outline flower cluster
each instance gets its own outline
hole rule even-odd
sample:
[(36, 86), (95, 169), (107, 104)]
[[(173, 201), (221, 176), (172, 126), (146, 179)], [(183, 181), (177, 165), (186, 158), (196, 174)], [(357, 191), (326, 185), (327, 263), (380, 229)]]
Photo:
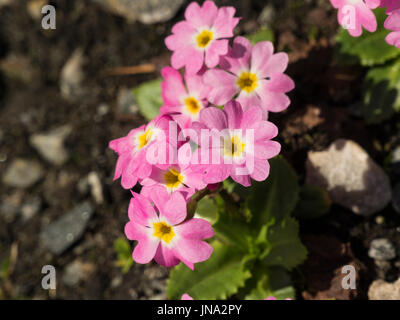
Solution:
[(251, 186), (251, 180), (264, 181), (269, 175), (269, 160), (280, 153), (280, 144), (271, 140), (278, 135), (278, 128), (268, 120), (268, 113), (284, 111), (291, 103), (286, 94), (294, 88), (294, 82), (284, 73), (288, 64), (288, 56), (284, 53), (274, 53), (273, 43), (267, 41), (252, 45), (246, 38), (238, 36), (234, 38), (234, 30), (240, 19), (236, 17), (234, 7), (218, 7), (211, 1), (205, 1), (201, 7), (197, 2), (190, 3), (185, 12), (185, 20), (176, 24), (172, 29), (172, 34), (165, 39), (166, 46), (172, 51), (171, 66), (164, 67), (161, 72), (163, 77), (162, 92), (163, 104), (160, 109), (160, 115), (147, 124), (130, 131), (128, 135), (110, 142), (109, 147), (118, 154), (114, 179), (120, 179), (123, 188), (131, 190), (138, 182), (141, 186), (141, 193), (134, 193), (129, 206), (129, 221), (125, 228), (126, 237), (138, 241), (133, 253), (133, 259), (139, 263), (148, 263), (153, 259), (161, 265), (170, 267), (182, 262), (192, 269), (196, 263), (208, 260), (213, 248), (204, 240), (213, 237), (213, 231), (209, 222), (195, 217), (187, 211), (187, 204), (194, 195), (218, 190), (218, 184), (230, 177), (244, 186)]
[(362, 28), (364, 28), (370, 32), (375, 32), (377, 28), (377, 20), (372, 10), (382, 6), (388, 10), (386, 12), (388, 16), (383, 26), (388, 30), (393, 31), (386, 37), (386, 41), (391, 45), (395, 46), (400, 49), (400, 1), (396, 0), (330, 0), (331, 4), (338, 9), (338, 23), (347, 29), (350, 35), (357, 37), (362, 34)]

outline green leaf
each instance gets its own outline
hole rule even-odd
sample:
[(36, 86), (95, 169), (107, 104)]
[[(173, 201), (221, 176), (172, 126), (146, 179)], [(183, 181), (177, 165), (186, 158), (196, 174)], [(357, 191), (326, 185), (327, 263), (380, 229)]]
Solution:
[(320, 217), (328, 212), (330, 208), (331, 204), (331, 200), (327, 192), (323, 189), (315, 186), (310, 185), (306, 185), (301, 188), (300, 193), (300, 199), (296, 207), (294, 212), (295, 216), (301, 219), (311, 219)]
[(386, 18), (385, 9), (381, 8), (374, 10), (378, 23), (378, 28), (376, 32), (370, 33), (364, 29), (363, 34), (359, 37), (353, 37), (349, 35), (348, 31), (342, 28), (337, 37), (337, 42), (339, 46), (338, 50), (342, 55), (341, 59), (345, 61), (346, 56), (357, 57), (363, 66), (370, 66), (382, 64), (400, 55), (400, 50), (386, 43), (385, 39), (389, 31), (384, 28), (383, 25)]
[(207, 220), (212, 224), (213, 224), (217, 221), (218, 215), (218, 208), (216, 204), (214, 199), (212, 199), (209, 197), (205, 197), (201, 199), (201, 200), (197, 202), (196, 215)]
[(162, 79), (156, 79), (141, 84), (137, 87), (132, 90), (135, 96), (137, 101), (138, 107), (142, 115), (149, 121), (156, 117), (159, 113), (159, 110), (163, 103), (161, 92), (161, 85)]
[(400, 111), (400, 59), (398, 59), (393, 62), (386, 65), (373, 68), (368, 71), (364, 83), (364, 88), (363, 92), (364, 96), (363, 114), (368, 124), (369, 123), (379, 123), (390, 118), (394, 113)]
[(117, 260), (115, 263), (115, 265), (121, 268), (124, 274), (128, 272), (132, 266), (133, 266), (134, 262), (132, 258), (132, 251), (131, 247), (129, 243), (126, 239), (121, 237), (121, 238), (116, 239), (114, 242), (114, 249), (117, 255)]
[(260, 257), (266, 266), (282, 266), (288, 270), (292, 269), (303, 262), (307, 256), (307, 251), (304, 245), (302, 244), (298, 235), (299, 231), (298, 222), (293, 218), (289, 217), (269, 228), (268, 227), (267, 235), (268, 247)]
[(250, 230), (248, 225), (244, 219), (237, 218), (230, 215), (225, 213), (219, 213), (219, 217), (217, 221), (213, 226), (217, 237), (225, 243), (231, 245), (236, 246), (236, 250), (244, 252), (248, 251), (251, 240), (252, 234)]
[(259, 42), (264, 41), (269, 41), (273, 42), (274, 40), (274, 34), (272, 30), (268, 28), (264, 27), (263, 27), (257, 31), (256, 32), (245, 36), (249, 41), (250, 39), (251, 44), (254, 45)]
[(266, 268), (259, 265), (252, 270), (253, 277), (246, 283), (246, 289), (247, 293), (244, 298), (247, 300), (263, 300), (269, 296), (273, 296), (279, 300), (283, 300), (287, 298), (295, 299), (295, 290), (292, 284), (290, 276), (288, 272), (284, 268), (280, 267), (272, 267)]
[(291, 214), (298, 200), (299, 191), (299, 187), (296, 174), (286, 160), (282, 157), (276, 157), (270, 161), (270, 175), (265, 181), (256, 183), (252, 186), (252, 192), (248, 199), (247, 204), (252, 214), (252, 224), (255, 230), (257, 230), (263, 225), (268, 224), (272, 221), (280, 222)]
[(242, 261), (243, 255), (234, 247), (223, 244), (215, 240), (212, 244), (214, 250), (209, 260), (195, 265), (195, 270), (193, 271), (186, 266), (182, 264), (176, 267), (171, 271), (169, 279), (167, 283), (167, 293), (168, 299), (180, 299), (183, 293), (187, 293), (197, 300), (201, 300), (226, 299), (230, 296), (238, 292), (239, 288), (244, 286), (246, 280), (252, 276), (245, 268)]

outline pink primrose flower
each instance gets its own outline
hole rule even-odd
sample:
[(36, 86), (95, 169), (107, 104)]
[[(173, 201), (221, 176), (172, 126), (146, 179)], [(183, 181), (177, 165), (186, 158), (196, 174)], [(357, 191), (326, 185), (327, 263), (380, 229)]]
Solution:
[[(203, 167), (205, 174), (204, 180), (207, 184), (222, 182), (230, 176), (237, 182), (245, 186), (251, 186), (250, 178), (259, 181), (265, 180), (269, 174), (269, 165), (268, 160), (280, 153), (280, 143), (270, 140), (277, 135), (278, 131), (277, 127), (270, 122), (262, 120), (262, 113), (260, 108), (254, 107), (244, 112), (239, 103), (235, 101), (231, 101), (225, 106), (224, 110), (214, 107), (210, 107), (201, 111), (200, 118), (200, 122), (193, 123), (193, 127), (198, 133), (199, 140), (196, 142), (201, 146), (195, 152), (194, 156)], [(203, 133), (209, 133), (207, 136)]]
[(381, 0), (381, 4), (380, 7), (386, 7), (387, 9), (387, 11), (386, 11), (388, 14), (395, 10), (400, 9), (400, 1), (398, 0)]
[(377, 21), (375, 16), (372, 10), (376, 8), (380, 5), (380, 0), (330, 0), (331, 4), (338, 9), (338, 23), (345, 28), (346, 28), (351, 36), (356, 37), (360, 36), (362, 33), (362, 29), (363, 27), (370, 32), (375, 32), (377, 28)]
[(219, 8), (211, 1), (205, 1), (201, 7), (197, 2), (192, 2), (187, 8), (185, 12), (185, 20), (174, 25), (172, 29), (172, 34), (165, 39), (165, 43), (168, 49), (173, 51), (171, 59), (172, 68), (179, 69), (185, 66), (187, 74), (196, 74), (202, 67), (204, 62), (207, 67), (212, 68), (218, 65), (220, 56), (225, 55), (228, 50), (228, 38), (233, 37), (233, 30), (239, 21), (239, 18), (234, 18), (235, 10), (233, 7), (223, 7)]
[(115, 180), (121, 177), (121, 185), (126, 189), (133, 188), (139, 179), (143, 179), (151, 174), (152, 165), (146, 160), (146, 155), (149, 150), (167, 150), (169, 142), (168, 140), (169, 134), (169, 122), (173, 120), (168, 116), (159, 116), (147, 124), (135, 129), (131, 130), (127, 136), (110, 141), (109, 147), (119, 155), (115, 171), (114, 180)]
[(204, 174), (200, 167), (192, 164), (192, 153), (190, 143), (186, 143), (178, 149), (177, 161), (175, 161), (171, 164), (157, 165), (153, 166), (151, 174), (140, 182), (143, 186), (141, 194), (150, 196), (160, 185), (170, 194), (176, 191), (180, 192), (188, 199), (198, 190), (205, 188), (206, 184), (203, 180)]
[(181, 300), (194, 300), (191, 296), (186, 293), (182, 295)]
[(400, 49), (400, 9), (391, 12), (389, 16), (387, 18), (384, 24), (384, 27), (388, 30), (394, 31), (390, 33), (389, 33), (386, 38), (387, 43), (396, 47)]
[(208, 96), (209, 101), (217, 105), (223, 105), (236, 96), (236, 100), (240, 102), (244, 110), (257, 106), (261, 107), (266, 115), (268, 111), (279, 112), (289, 107), (290, 101), (286, 94), (294, 88), (294, 83), (291, 78), (283, 73), (286, 69), (288, 64), (288, 55), (285, 53), (274, 53), (273, 43), (267, 41), (258, 43), (253, 47), (248, 39), (241, 37), (235, 37), (233, 46), (229, 51), (228, 55), (221, 58), (220, 65), (221, 69), (216, 69), (208, 70), (204, 76), (204, 83), (214, 85)]
[(176, 121), (182, 129), (189, 128), (192, 122), (198, 120), (199, 116), (201, 110), (208, 106), (207, 95), (210, 88), (202, 82), (202, 75), (198, 74), (194, 75), (185, 74), (185, 85), (184, 83), (181, 74), (176, 70), (170, 67), (164, 67), (161, 72), (164, 79), (162, 83), (162, 95), (164, 103), (160, 110), (161, 114), (170, 114), (172, 118)]
[(125, 233), (128, 239), (138, 241), (132, 255), (134, 261), (138, 263), (143, 264), (150, 262), (153, 258), (158, 264), (168, 267), (176, 266), (181, 261), (193, 270), (195, 263), (201, 262), (207, 260), (210, 256), (213, 250), (211, 246), (202, 240), (213, 237), (214, 233), (210, 223), (203, 219), (199, 219), (195, 218), (185, 221), (187, 215), (186, 202), (181, 193), (177, 192), (170, 195), (166, 192), (165, 188), (160, 187), (151, 194), (149, 199), (139, 194), (134, 193), (130, 203), (128, 212), (130, 221), (125, 225)]

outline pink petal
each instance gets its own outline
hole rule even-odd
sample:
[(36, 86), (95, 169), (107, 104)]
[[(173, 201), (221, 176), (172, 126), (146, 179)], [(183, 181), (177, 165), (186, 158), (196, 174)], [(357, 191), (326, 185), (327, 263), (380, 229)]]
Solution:
[(256, 57), (255, 61), (257, 61), (256, 66), (258, 67), (253, 67), (253, 59), (252, 62), (252, 72), (254, 72), (258, 74), (261, 78), (271, 77), (273, 74), (277, 73), (281, 73), (285, 71), (287, 67), (289, 59), (287, 54), (283, 52), (279, 52), (279, 53), (274, 54), (267, 60), (263, 60), (266, 61), (263, 65), (262, 61), (258, 61)]
[(191, 42), (192, 38), (197, 31), (186, 21), (181, 21), (174, 25), (172, 29), (173, 34), (169, 36), (165, 39), (165, 43), (168, 49), (172, 51), (183, 49), (189, 46)]
[(201, 240), (213, 237), (214, 233), (212, 229), (211, 225), (207, 220), (194, 218), (174, 228), (179, 235), (179, 241), (176, 246), (176, 248), (182, 258), (192, 263), (195, 263), (207, 260), (210, 256), (212, 252), (212, 247), (207, 243)]
[(135, 222), (144, 226), (150, 226), (150, 221), (158, 218), (156, 213), (153, 207), (150, 202), (147, 198), (140, 194), (134, 193), (134, 197), (130, 201), (128, 211), (129, 219)]
[(214, 236), (214, 232), (210, 223), (206, 220), (197, 218), (193, 218), (178, 226), (175, 227), (179, 229), (179, 235), (184, 238), (190, 240), (197, 240), (208, 239)]
[(202, 262), (208, 260), (212, 253), (213, 249), (209, 244), (203, 241), (194, 240), (180, 239), (177, 245), (176, 249), (179, 253), (182, 258), (187, 261), (194, 264), (195, 263)]
[(138, 177), (136, 173), (136, 166), (137, 164), (131, 159), (128, 164), (122, 172), (121, 180), (121, 184), (124, 189), (130, 189), (135, 186), (138, 180)]
[(171, 64), (175, 69), (179, 69), (186, 66), (186, 72), (189, 74), (196, 74), (201, 68), (203, 64), (204, 58), (204, 53), (198, 50), (193, 47), (188, 47), (174, 51), (171, 58)]
[(128, 166), (130, 159), (129, 155), (127, 154), (121, 154), (123, 155), (119, 156), (117, 161), (115, 170), (114, 179), (113, 179), (114, 181), (121, 177), (121, 176), (124, 170), (125, 171)]
[(372, 9), (376, 9), (380, 5), (382, 0), (365, 0), (365, 2), (368, 7), (368, 8)]
[[(221, 182), (225, 180), (229, 177), (230, 173), (230, 166), (222, 163), (221, 164), (211, 164), (207, 166), (206, 173), (204, 178), (204, 182), (208, 184)], [(222, 162), (222, 158), (221, 161)]]
[(276, 156), (280, 153), (281, 147), (281, 146), (278, 142), (274, 141), (263, 141), (261, 142), (256, 142), (254, 148), (254, 154), (256, 158), (261, 159), (270, 159)]
[(185, 74), (185, 82), (187, 86), (189, 94), (190, 95), (194, 96), (199, 99), (202, 100), (206, 98), (208, 93), (211, 88), (203, 82), (203, 75), (195, 74), (196, 75), (191, 75)]
[(236, 77), (233, 75), (220, 69), (214, 69), (212, 70), (208, 70), (205, 74), (203, 79), (204, 79), (205, 84), (212, 86), (212, 88), (208, 95), (208, 100), (213, 103), (217, 105), (223, 105), (233, 98), (232, 97), (238, 93), (238, 89), (236, 86)]
[(274, 51), (273, 44), (269, 41), (263, 41), (265, 42), (260, 42), (255, 45), (252, 50), (251, 57), (251, 71), (257, 73), (260, 77), (264, 78), (268, 76), (269, 72), (268, 67), (271, 68), (277, 67), (275, 65), (271, 64), (269, 60), (272, 56)]
[(166, 267), (172, 267), (178, 265), (181, 261), (176, 257), (174, 253), (174, 249), (169, 248), (161, 244), (160, 244), (155, 255), (154, 260), (159, 264)]
[(125, 233), (129, 240), (137, 240), (138, 242), (133, 252), (132, 256), (134, 261), (141, 264), (145, 264), (150, 262), (154, 258), (157, 249), (160, 243), (161, 242), (150, 235), (151, 229), (145, 227), (139, 224), (129, 221), (125, 226)]
[(228, 51), (228, 47), (229, 43), (228, 40), (223, 39), (225, 40), (215, 40), (211, 42), (210, 46), (206, 49), (205, 54), (205, 63), (209, 68), (213, 68), (217, 66), (219, 62), (220, 58), (220, 56), (226, 55)]
[(252, 50), (252, 46), (249, 40), (243, 37), (239, 36), (234, 39), (233, 44), (233, 48), (228, 51), (228, 54), (220, 59), (220, 67), (225, 70), (229, 71), (234, 74), (238, 75), (241, 71), (250, 69), (250, 58)]
[(191, 296), (185, 293), (185, 294), (182, 295), (181, 300), (194, 300)]
[(386, 21), (385, 19), (384, 27), (389, 30), (396, 31), (400, 31), (400, 10), (397, 10), (387, 17)]
[(377, 21), (374, 12), (365, 5), (361, 5), (359, 9), (359, 13), (361, 21), (363, 27), (370, 32), (375, 32), (377, 29)]
[(183, 169), (189, 166), (191, 162), (192, 156), (192, 151), (190, 143), (186, 143), (180, 147), (178, 151), (178, 163), (180, 168)]
[[(243, 114), (243, 117), (241, 123), (241, 128), (246, 129), (254, 129), (259, 122), (262, 121), (262, 113), (260, 108), (258, 107), (252, 107)], [(258, 138), (255, 134), (255, 138), (257, 139)]]
[(162, 211), (164, 208), (164, 206), (168, 200), (169, 200), (170, 196), (164, 187), (160, 186), (154, 186), (153, 189), (154, 192), (151, 193), (146, 196), (153, 202), (156, 207), (158, 211)]
[(277, 136), (278, 132), (278, 128), (272, 122), (266, 121), (259, 121), (255, 126), (255, 136), (256, 142), (258, 141), (267, 140), (271, 139)]
[(396, 31), (398, 32), (393, 32), (387, 35), (386, 40), (388, 43), (389, 44), (394, 46), (400, 49), (400, 31)]
[(225, 113), (221, 110), (215, 107), (204, 108), (200, 113), (200, 119), (201, 123), (205, 124), (208, 128), (213, 129), (219, 130), (220, 131), (226, 128), (227, 128), (227, 119)]
[(253, 172), (250, 174), (252, 179), (256, 180), (257, 181), (264, 181), (268, 177), (270, 169), (270, 166), (267, 160), (254, 158), (254, 165)]
[[(269, 111), (276, 112), (280, 112), (286, 109), (290, 104), (290, 99), (284, 93), (280, 92), (273, 91), (270, 89), (271, 85), (267, 81), (263, 80), (260, 88), (257, 92), (261, 99), (263, 104), (262, 107)], [(273, 84), (271, 89), (277, 89)]]
[(255, 91), (250, 94), (242, 90), (236, 100), (240, 103), (244, 111), (246, 111), (256, 106), (260, 107), (262, 106), (262, 102), (260, 98)]
[(200, 9), (199, 3), (194, 2), (190, 3), (185, 12), (185, 18), (193, 27), (197, 29), (205, 26), (212, 27), (214, 21), (218, 13), (218, 9), (215, 4), (211, 1), (205, 1)]
[(162, 69), (161, 72), (162, 75), (165, 80), (161, 83), (163, 101), (168, 104), (173, 105), (180, 104), (180, 99), (186, 94), (186, 90), (183, 84), (182, 78), (179, 72), (172, 68), (167, 66)]
[(165, 204), (164, 208), (160, 212), (160, 219), (165, 218), (170, 225), (176, 225), (182, 222), (186, 218), (187, 214), (186, 202), (185, 199), (180, 192), (175, 191), (170, 198)]
[(195, 172), (189, 169), (187, 172), (184, 172), (185, 180), (184, 182), (188, 187), (200, 190), (206, 187), (206, 183), (203, 181), (204, 175), (204, 174), (199, 172)]
[[(249, 175), (245, 175), (231, 174), (232, 179), (236, 182), (246, 187), (252, 186), (251, 185), (251, 181)], [(235, 170), (237, 169), (236, 167)]]
[(234, 7), (223, 7), (218, 10), (218, 14), (214, 22), (213, 26), (216, 31), (219, 38), (226, 38), (235, 36), (233, 31), (236, 26), (239, 22), (240, 18), (234, 18), (235, 13), (236, 11)]
[(262, 80), (262, 84), (271, 91), (285, 93), (290, 91), (294, 89), (295, 85), (294, 86), (294, 81), (288, 76), (282, 73), (272, 74), (270, 81), (266, 82)]
[(228, 125), (227, 123), (228, 128), (235, 129), (236, 129), (240, 128), (242, 121), (243, 115), (243, 111), (241, 106), (238, 102), (233, 100), (227, 103), (224, 108), (224, 112), (226, 113), (227, 117)]

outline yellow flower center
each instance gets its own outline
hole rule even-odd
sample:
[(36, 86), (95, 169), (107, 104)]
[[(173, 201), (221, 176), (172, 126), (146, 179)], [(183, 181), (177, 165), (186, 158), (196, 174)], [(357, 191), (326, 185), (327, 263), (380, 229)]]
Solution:
[(155, 222), (157, 223), (153, 223), (154, 233), (153, 235), (158, 238), (162, 240), (168, 244), (173, 238), (174, 238), (175, 234), (173, 230), (172, 226), (171, 226), (164, 222)]
[(249, 93), (256, 89), (258, 85), (258, 79), (256, 74), (248, 72), (242, 72), (237, 81), (237, 84), (241, 90), (243, 90)]
[(208, 30), (203, 30), (203, 31), (199, 33), (196, 37), (196, 41), (199, 48), (206, 48), (210, 43), (213, 40), (214, 36), (213, 32)]
[(231, 136), (233, 137), (225, 138), (224, 141), (224, 155), (226, 156), (233, 157), (237, 157), (241, 156), (243, 152), (246, 145), (240, 138), (236, 136)]
[(151, 129), (147, 129), (144, 133), (139, 136), (138, 139), (139, 149), (143, 148), (145, 146), (149, 143), (153, 135), (153, 131)]
[(178, 187), (182, 184), (184, 178), (177, 170), (173, 169), (169, 169), (164, 175), (165, 184), (168, 189), (174, 189)]
[(197, 99), (196, 99), (192, 97), (189, 97), (184, 100), (184, 101), (186, 108), (188, 112), (194, 115), (197, 115), (201, 108), (200, 104)]

